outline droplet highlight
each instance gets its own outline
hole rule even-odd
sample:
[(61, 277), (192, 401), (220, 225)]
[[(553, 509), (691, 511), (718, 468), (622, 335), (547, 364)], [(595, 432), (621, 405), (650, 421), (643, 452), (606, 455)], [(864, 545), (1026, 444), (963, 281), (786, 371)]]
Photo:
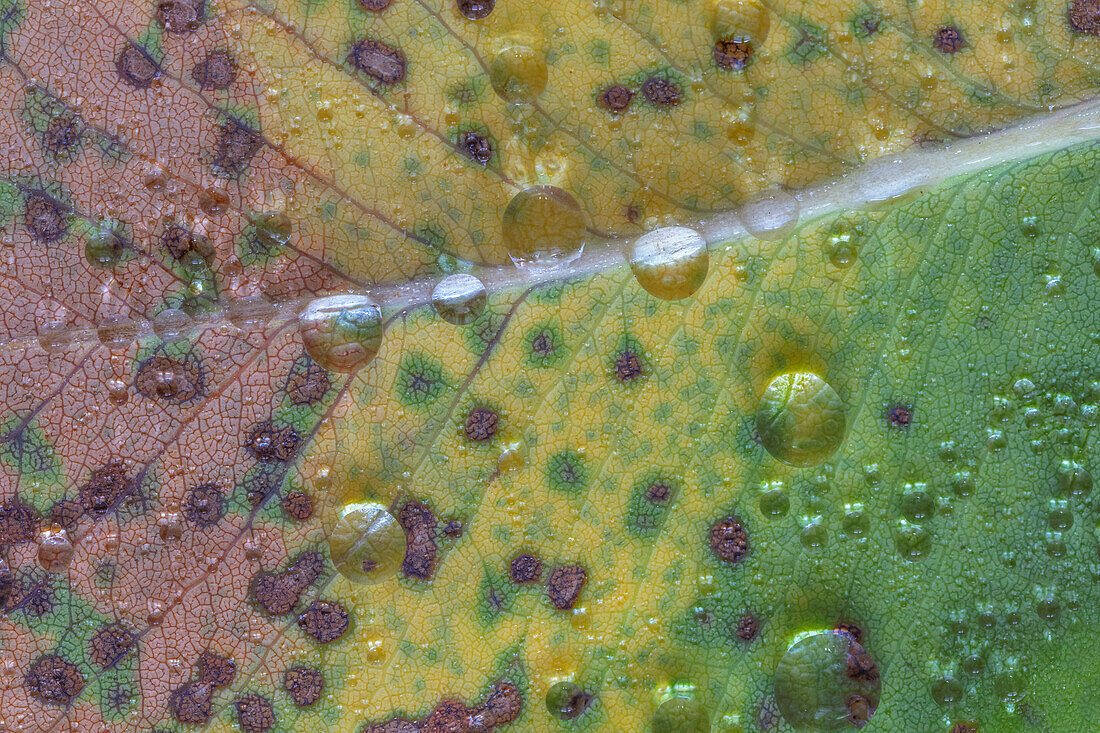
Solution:
[(502, 232), (509, 256), (517, 266), (555, 264), (567, 262), (578, 255), (582, 249), (585, 232), (585, 219), (579, 203), (571, 194), (555, 186), (540, 185), (530, 187), (516, 194), (508, 204), (503, 215)]

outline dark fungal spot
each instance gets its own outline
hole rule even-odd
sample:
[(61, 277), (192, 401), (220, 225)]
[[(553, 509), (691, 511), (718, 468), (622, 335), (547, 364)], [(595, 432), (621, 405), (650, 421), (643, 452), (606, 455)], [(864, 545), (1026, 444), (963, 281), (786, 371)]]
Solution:
[(204, 724), (210, 720), (212, 713), (212, 688), (208, 683), (191, 681), (177, 687), (170, 695), (168, 703), (168, 713), (179, 722), (185, 724)]
[(978, 733), (979, 729), (977, 721), (963, 721), (955, 723), (950, 729), (948, 733)]
[(52, 155), (60, 157), (70, 154), (80, 143), (83, 133), (83, 126), (78, 118), (67, 115), (59, 115), (52, 118), (42, 134), (42, 143), (45, 150)]
[(161, 242), (167, 252), (176, 260), (182, 260), (193, 253), (208, 261), (212, 260), (214, 253), (213, 248), (205, 238), (197, 235), (178, 224), (170, 224), (165, 230), (161, 237)]
[(679, 105), (682, 101), (682, 93), (679, 85), (665, 78), (654, 76), (646, 80), (641, 87), (641, 92), (644, 98), (653, 105), (660, 107), (671, 107)]
[(647, 538), (655, 536), (660, 530), (674, 495), (673, 483), (663, 478), (651, 478), (636, 485), (632, 492), (628, 505), (626, 516), (627, 528), (632, 534)]
[(864, 635), (863, 630), (858, 626), (852, 623), (845, 621), (841, 621), (836, 624), (834, 628), (835, 632), (846, 635), (853, 641), (858, 644), (862, 644)]
[(441, 733), (448, 733), (469, 730), (469, 718), (465, 704), (459, 700), (445, 699), (438, 703), (424, 722), (422, 730)]
[(206, 483), (191, 488), (187, 493), (182, 508), (184, 517), (194, 526), (201, 529), (215, 525), (224, 516), (224, 497), (220, 488), (215, 483)]
[(39, 618), (53, 611), (56, 605), (50, 577), (37, 578), (27, 575), (22, 576), (17, 585), (14, 581), (7, 605), (3, 610), (6, 612), (21, 611), (34, 618)]
[(205, 386), (205, 376), (201, 361), (196, 355), (188, 354), (183, 357), (170, 357), (163, 354), (154, 354), (145, 359), (137, 368), (134, 383), (135, 388), (142, 396), (175, 404), (184, 404), (202, 396)]
[(496, 728), (515, 721), (522, 711), (523, 703), (522, 693), (516, 685), (509, 681), (503, 680), (494, 684), (483, 703), (474, 710), (470, 716), (470, 729), (471, 733), (479, 731), (492, 731)]
[(489, 139), (479, 132), (467, 130), (459, 133), (456, 145), (459, 152), (474, 162), (484, 166), (488, 165), (493, 155), (493, 146)]
[(402, 717), (395, 717), (381, 723), (367, 723), (359, 733), (490, 733), (518, 719), (523, 709), (523, 696), (517, 685), (507, 680), (500, 680), (493, 685), (483, 702), (473, 707), (467, 707), (461, 700), (446, 698), (437, 703), (423, 720), (412, 720)]
[(887, 410), (886, 418), (890, 426), (896, 428), (908, 428), (912, 420), (912, 408), (906, 405), (898, 404), (890, 406)]
[(24, 214), (24, 224), (34, 240), (39, 243), (46, 244), (57, 242), (67, 234), (68, 230), (67, 213), (65, 207), (48, 193), (39, 190), (31, 192), (26, 196)]
[(392, 4), (393, 0), (359, 0), (359, 3), (362, 8), (367, 11), (376, 13), (381, 12), (388, 8)]
[(748, 552), (748, 534), (741, 520), (735, 516), (729, 516), (720, 520), (712, 526), (709, 532), (709, 540), (712, 551), (722, 560), (732, 564), (740, 563)]
[(511, 562), (509, 568), (509, 574), (512, 581), (518, 584), (524, 584), (538, 581), (541, 577), (542, 573), (542, 561), (536, 556), (529, 553), (522, 553), (514, 558)]
[(484, 407), (478, 407), (470, 410), (464, 424), (464, 432), (467, 439), (476, 442), (486, 442), (490, 440), (496, 435), (499, 424), (499, 416), (494, 410)]
[(348, 62), (356, 69), (364, 73), (373, 79), (385, 85), (390, 86), (401, 82), (406, 76), (406, 59), (404, 54), (400, 49), (377, 40), (368, 38), (364, 38), (353, 44), (348, 56)]
[(619, 84), (614, 84), (607, 87), (599, 94), (598, 99), (599, 106), (613, 113), (620, 113), (625, 111), (629, 108), (634, 96), (634, 92), (629, 87)]
[(672, 489), (666, 484), (662, 482), (658, 482), (649, 486), (646, 490), (645, 499), (652, 504), (663, 505), (668, 503), (672, 496)]
[(199, 84), (201, 89), (212, 90), (223, 90), (229, 88), (236, 80), (238, 73), (238, 68), (234, 57), (230, 52), (223, 50), (211, 50), (192, 70), (192, 78)]
[(326, 644), (338, 639), (347, 631), (350, 621), (348, 611), (339, 603), (334, 601), (318, 600), (311, 604), (298, 618), (298, 626), (305, 634), (320, 644)]
[(470, 20), (478, 20), (483, 19), (492, 13), (495, 7), (495, 0), (456, 0), (456, 6), (461, 15)]
[(275, 427), (271, 419), (260, 422), (252, 426), (246, 435), (245, 447), (257, 461), (264, 462), (276, 461), (283, 462), (288, 462), (296, 456), (301, 443), (301, 439), (297, 432), (289, 426)]
[(101, 628), (90, 638), (88, 646), (89, 657), (95, 665), (104, 670), (112, 668), (122, 660), (137, 644), (137, 637), (125, 626), (120, 623), (112, 623)]
[(716, 65), (721, 69), (735, 71), (741, 71), (748, 65), (751, 60), (754, 48), (750, 40), (746, 38), (733, 38), (729, 39), (721, 39), (716, 42), (713, 50), (713, 54)]
[(249, 473), (245, 480), (246, 498), (251, 507), (257, 507), (264, 503), (268, 497), (273, 496), (281, 487), (285, 479), (288, 470), (286, 464), (280, 463), (261, 463)]
[(300, 707), (310, 707), (319, 700), (324, 688), (324, 678), (321, 670), (303, 666), (294, 666), (284, 672), (283, 687), (295, 706)]
[(121, 461), (113, 461), (105, 466), (93, 470), (89, 479), (79, 490), (79, 500), (84, 511), (97, 517), (101, 516), (118, 507), (119, 503), (134, 494), (133, 481), (127, 474), (124, 466)]
[(532, 352), (536, 356), (544, 359), (553, 355), (555, 351), (554, 336), (551, 332), (544, 330), (537, 333), (532, 339), (531, 344)]
[(205, 9), (205, 0), (160, 0), (157, 9), (157, 19), (169, 34), (186, 35), (197, 30), (202, 22)]
[(280, 572), (264, 571), (257, 574), (250, 583), (249, 591), (250, 597), (268, 613), (275, 616), (286, 614), (294, 610), (300, 600), (301, 594), (315, 582), (323, 570), (324, 562), (320, 554), (314, 551), (307, 551), (301, 555), (284, 570)]
[(67, 531), (71, 531), (77, 524), (84, 513), (84, 509), (81, 502), (76, 499), (61, 499), (52, 506), (49, 513), (49, 521), (59, 526)]
[(85, 686), (84, 676), (75, 664), (56, 654), (47, 654), (38, 658), (30, 667), (24, 677), (24, 682), (31, 695), (41, 702), (49, 704), (68, 705), (78, 696)]
[(232, 683), (236, 672), (236, 663), (228, 657), (206, 650), (201, 653), (196, 666), (200, 682), (207, 684), (214, 688), (225, 687)]
[(614, 363), (614, 374), (617, 380), (623, 383), (631, 382), (643, 375), (643, 367), (639, 356), (633, 351), (629, 349), (624, 349), (617, 357)]
[(552, 606), (558, 610), (568, 610), (573, 608), (579, 600), (580, 595), (587, 580), (587, 571), (579, 565), (558, 566), (550, 573), (547, 583), (547, 595)]
[(451, 539), (456, 539), (461, 537), (464, 531), (464, 526), (462, 521), (458, 520), (449, 520), (444, 526), (442, 531), (445, 536)]
[(1068, 10), (1068, 19), (1071, 29), (1076, 32), (1100, 36), (1100, 0), (1072, 0)]
[(309, 519), (313, 515), (314, 505), (312, 498), (303, 492), (296, 491), (287, 493), (283, 498), (282, 503), (282, 509), (289, 517), (298, 521), (304, 521)]
[(236, 120), (230, 120), (219, 127), (216, 140), (212, 164), (218, 175), (235, 178), (243, 174), (252, 159), (264, 144), (258, 132)]
[(239, 698), (235, 701), (238, 723), (242, 731), (246, 733), (266, 733), (272, 729), (276, 723), (274, 708), (271, 702), (265, 697), (257, 693), (249, 693)]
[(847, 720), (854, 727), (861, 728), (866, 725), (874, 711), (874, 706), (867, 698), (862, 695), (856, 694), (851, 694), (846, 701)]
[(400, 508), (397, 518), (406, 534), (406, 552), (401, 571), (407, 576), (423, 581), (430, 581), (434, 575), (437, 566), (438, 552), (435, 537), (438, 522), (431, 510), (424, 504), (418, 501), (409, 501)]
[(310, 358), (306, 357), (295, 364), (288, 377), (285, 390), (288, 398), (292, 404), (300, 406), (316, 404), (322, 400), (331, 387), (331, 382), (328, 372), (322, 367)]
[(937, 29), (933, 36), (933, 44), (936, 49), (942, 53), (947, 54), (953, 54), (958, 52), (966, 46), (966, 42), (964, 36), (958, 28), (954, 26), (944, 26)]
[(880, 674), (876, 661), (861, 645), (849, 638), (849, 643), (845, 658), (845, 672), (850, 679), (865, 682), (874, 682), (880, 679)]
[(28, 504), (20, 500), (17, 496), (13, 496), (0, 503), (0, 547), (7, 545), (28, 542), (34, 538), (39, 528), (40, 518), (36, 510)]
[(8, 607), (8, 603), (11, 598), (15, 583), (15, 579), (10, 567), (4, 559), (0, 558), (0, 612), (4, 612)]
[(760, 625), (758, 619), (752, 614), (746, 613), (739, 618), (734, 629), (735, 636), (740, 640), (747, 643), (756, 639), (759, 634)]
[(128, 85), (136, 89), (146, 89), (160, 76), (161, 72), (158, 64), (144, 49), (128, 41), (122, 47), (116, 57), (115, 66), (120, 79)]
[(385, 722), (379, 723), (368, 723), (361, 729), (360, 733), (420, 733), (422, 729), (419, 723), (405, 718), (396, 717)]

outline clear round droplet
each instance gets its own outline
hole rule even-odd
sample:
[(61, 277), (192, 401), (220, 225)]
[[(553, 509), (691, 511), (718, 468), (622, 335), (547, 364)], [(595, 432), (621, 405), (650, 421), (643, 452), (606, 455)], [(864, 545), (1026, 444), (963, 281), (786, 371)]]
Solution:
[(667, 300), (678, 300), (689, 296), (696, 292), (705, 280), (709, 265), (709, 256), (705, 239), (697, 231), (684, 227), (666, 227), (646, 233), (635, 241), (629, 254), (629, 262), (635, 277), (641, 286), (652, 295)]
[(931, 693), (934, 700), (939, 706), (947, 706), (955, 704), (961, 701), (964, 693), (963, 685), (959, 681), (953, 677), (944, 677), (934, 681), (931, 686)]
[(922, 526), (902, 521), (896, 536), (896, 546), (899, 553), (906, 560), (915, 562), (925, 557), (931, 548), (931, 539), (927, 530)]
[(406, 546), (405, 533), (398, 522), (383, 505), (371, 502), (349, 505), (345, 507), (329, 536), (330, 555), (337, 570), (350, 581), (361, 584), (376, 583), (394, 577), (403, 564)]
[(38, 559), (41, 566), (45, 571), (52, 574), (65, 572), (68, 568), (74, 554), (74, 548), (65, 530), (48, 530), (41, 533), (38, 539)]
[(310, 356), (322, 367), (341, 372), (349, 372), (366, 365), (375, 357), (381, 345), (383, 327), (380, 307), (373, 301), (363, 295), (337, 295), (317, 299), (311, 302), (299, 317), (299, 326), (305, 347)]
[(651, 727), (653, 733), (711, 733), (711, 724), (709, 715), (701, 702), (694, 698), (676, 696), (668, 699), (660, 705), (654, 714)]
[(552, 717), (559, 720), (572, 720), (577, 718), (587, 710), (592, 698), (581, 686), (571, 681), (560, 681), (551, 686), (546, 695), (545, 702), (547, 710)]
[(771, 489), (761, 494), (759, 501), (760, 512), (766, 517), (776, 519), (785, 516), (789, 512), (790, 501), (786, 492), (781, 489)]
[(819, 465), (833, 455), (843, 441), (846, 428), (845, 406), (836, 391), (818, 375), (810, 372), (792, 372), (779, 375), (769, 384), (761, 398), (756, 413), (756, 428), (764, 446), (775, 459), (796, 466)]
[(820, 550), (826, 546), (828, 539), (828, 533), (825, 527), (819, 522), (812, 522), (804, 526), (800, 534), (800, 542), (804, 548), (810, 551)]
[(490, 82), (495, 92), (506, 101), (515, 102), (530, 102), (541, 94), (546, 87), (548, 76), (547, 62), (544, 54), (525, 45), (517, 44), (504, 49), (493, 58), (489, 68)]
[(119, 236), (110, 230), (101, 230), (88, 237), (85, 244), (85, 258), (90, 264), (98, 269), (109, 270), (118, 265), (124, 254), (125, 245)]
[(263, 327), (275, 314), (275, 306), (262, 296), (246, 296), (230, 303), (226, 311), (226, 317), (233, 325), (242, 330), (248, 331)]
[(878, 665), (868, 652), (848, 634), (827, 630), (800, 635), (782, 657), (775, 672), (775, 699), (783, 718), (798, 731), (818, 731), (860, 728), (872, 717), (879, 703), (881, 683)]
[(1093, 479), (1090, 472), (1079, 462), (1067, 459), (1062, 461), (1058, 470), (1058, 483), (1061, 490), (1073, 496), (1083, 496), (1091, 492), (1093, 485)]
[(153, 318), (153, 329), (155, 334), (164, 341), (171, 342), (182, 340), (190, 333), (193, 325), (192, 319), (184, 310), (170, 308), (163, 310)]
[(468, 274), (455, 274), (446, 277), (435, 286), (432, 293), (432, 304), (438, 315), (446, 321), (455, 325), (466, 325), (477, 319), (484, 311), (487, 300), (486, 286), (476, 277)]
[(504, 211), (502, 226), (504, 242), (510, 257), (518, 266), (565, 263), (576, 257), (581, 251), (585, 234), (585, 220), (580, 205), (572, 195), (560, 188), (548, 185), (538, 185), (522, 190), (513, 197)]
[(97, 337), (103, 346), (113, 351), (123, 351), (129, 348), (137, 338), (139, 329), (137, 324), (127, 317), (118, 315), (104, 317), (97, 329)]
[(281, 211), (266, 211), (264, 212), (254, 213), (251, 217), (256, 243), (265, 249), (274, 249), (289, 243), (292, 231), (292, 224), (288, 215)]
[(48, 352), (55, 352), (62, 351), (72, 343), (72, 333), (69, 324), (66, 320), (52, 320), (42, 323), (38, 328), (38, 342), (43, 349)]
[(799, 215), (799, 203), (793, 195), (781, 189), (777, 189), (757, 196), (744, 204), (741, 211), (741, 219), (747, 231), (759, 240), (772, 241), (783, 238), (793, 230), (797, 223)]

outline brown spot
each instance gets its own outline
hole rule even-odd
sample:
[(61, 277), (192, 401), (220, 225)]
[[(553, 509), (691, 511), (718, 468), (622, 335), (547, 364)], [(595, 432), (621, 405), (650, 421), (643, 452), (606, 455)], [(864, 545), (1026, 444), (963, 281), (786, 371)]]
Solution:
[(385, 85), (390, 86), (402, 81), (406, 74), (406, 59), (404, 53), (399, 49), (377, 40), (366, 38), (356, 42), (352, 47), (348, 56), (348, 61), (353, 67)]
[(649, 503), (657, 505), (665, 505), (671, 500), (672, 494), (672, 490), (667, 484), (658, 482), (652, 485), (647, 488), (645, 498)]
[(291, 518), (300, 521), (308, 520), (313, 514), (314, 509), (313, 500), (309, 495), (302, 492), (294, 491), (287, 494), (283, 497), (282, 504), (283, 511)]
[(933, 45), (939, 51), (946, 54), (954, 54), (961, 50), (967, 45), (964, 37), (959, 29), (953, 26), (943, 26), (936, 30), (933, 37)]
[(49, 521), (68, 531), (73, 530), (81, 517), (83, 516), (84, 510), (81, 501), (74, 499), (61, 499), (52, 506), (49, 513)]
[(614, 367), (614, 373), (617, 380), (623, 383), (629, 382), (634, 380), (643, 375), (643, 367), (640, 359), (637, 354), (628, 349), (620, 353), (615, 362)]
[(333, 601), (319, 600), (312, 603), (298, 618), (298, 625), (306, 635), (319, 643), (324, 644), (337, 640), (346, 632), (349, 626), (349, 613), (340, 603)]
[(206, 528), (214, 525), (224, 516), (224, 497), (219, 487), (213, 483), (207, 483), (191, 488), (188, 492), (183, 505), (183, 516), (192, 524), (198, 528)]
[(67, 154), (80, 143), (83, 131), (83, 126), (77, 117), (58, 116), (52, 118), (43, 134), (42, 140), (44, 149), (55, 156), (59, 156)]
[(418, 501), (410, 501), (401, 506), (397, 519), (406, 533), (406, 552), (401, 571), (407, 576), (424, 581), (431, 581), (437, 566), (437, 549), (435, 538), (437, 519), (426, 505)]
[(450, 539), (456, 539), (462, 536), (464, 530), (464, 526), (462, 522), (458, 520), (450, 520), (445, 525), (443, 529), (443, 534)]
[(964, 721), (955, 723), (950, 729), (949, 733), (978, 733), (979, 729), (979, 725), (977, 721), (969, 720), (971, 721)]
[(642, 207), (635, 204), (626, 205), (625, 218), (632, 223), (637, 223), (641, 220), (643, 213)]
[(1072, 30), (1076, 32), (1100, 36), (1100, 0), (1072, 0), (1068, 12), (1068, 20)]
[(634, 97), (634, 92), (630, 88), (620, 84), (614, 84), (604, 89), (600, 94), (598, 98), (598, 102), (600, 106), (609, 111), (615, 113), (621, 113), (628, 109)]
[(293, 405), (312, 405), (322, 400), (331, 387), (331, 383), (328, 372), (310, 358), (306, 363), (292, 370), (287, 380), (286, 391), (288, 397)]
[(236, 80), (238, 73), (238, 68), (234, 57), (230, 52), (223, 50), (213, 50), (208, 52), (204, 59), (195, 65), (192, 71), (192, 78), (199, 84), (202, 89), (213, 90), (223, 90), (229, 88)]
[(236, 671), (236, 663), (228, 657), (206, 650), (201, 653), (196, 666), (200, 682), (207, 684), (214, 688), (226, 687), (233, 681)]
[(281, 487), (287, 472), (287, 465), (280, 463), (260, 463), (255, 471), (246, 478), (246, 493), (249, 504), (253, 507), (257, 507), (264, 503), (268, 497), (274, 495)]
[(496, 435), (499, 424), (499, 416), (495, 411), (484, 407), (473, 408), (468, 414), (464, 426), (465, 435), (468, 440), (479, 442), (486, 442), (490, 440)]
[(264, 144), (258, 132), (234, 119), (219, 127), (212, 164), (215, 170), (221, 175), (234, 178), (240, 176), (248, 166), (251, 160)]
[(113, 623), (103, 627), (91, 637), (88, 648), (89, 656), (93, 663), (104, 670), (112, 668), (126, 656), (137, 644), (137, 638), (127, 627), (119, 623)]
[(25, 201), (24, 224), (34, 240), (39, 243), (44, 244), (54, 243), (63, 238), (68, 232), (68, 222), (65, 207), (45, 191), (33, 191), (28, 194)]
[(284, 675), (283, 686), (293, 703), (299, 707), (309, 707), (319, 700), (324, 688), (324, 678), (322, 672), (316, 669), (302, 666), (296, 666), (287, 670)]
[(392, 4), (393, 0), (359, 0), (359, 3), (363, 9), (373, 13), (381, 12), (388, 8)]
[(15, 583), (15, 579), (10, 567), (6, 561), (0, 558), (0, 612), (6, 611), (8, 607), (8, 601), (11, 599)]
[(498, 681), (490, 691), (485, 700), (480, 706), (471, 712), (470, 719), (470, 731), (479, 733), (483, 731), (494, 731), (497, 727), (505, 725), (516, 720), (522, 711), (523, 703), (522, 693), (516, 685), (508, 681)]
[(123, 45), (116, 58), (115, 65), (117, 73), (122, 81), (132, 87), (138, 89), (148, 88), (161, 74), (159, 66), (153, 58), (142, 48), (132, 43), (128, 42)]
[(847, 719), (852, 726), (858, 728), (863, 728), (869, 720), (875, 709), (871, 702), (864, 696), (852, 693), (846, 701)]
[(156, 399), (178, 404), (190, 402), (203, 394), (205, 383), (205, 374), (200, 360), (196, 356), (189, 354), (182, 359), (156, 354), (149, 357), (139, 365), (135, 376), (134, 385), (139, 394), (150, 399)]
[(750, 642), (757, 638), (759, 634), (760, 625), (758, 619), (751, 614), (745, 613), (738, 621), (735, 630), (735, 634), (738, 639), (744, 642)]
[(849, 678), (853, 680), (868, 682), (875, 682), (881, 678), (877, 664), (871, 655), (858, 643), (849, 638), (849, 644), (845, 659), (846, 673)]
[(478, 20), (483, 19), (492, 13), (495, 7), (495, 0), (456, 0), (456, 6), (461, 15), (470, 20)]
[(536, 556), (528, 553), (524, 553), (515, 557), (510, 563), (509, 574), (514, 583), (521, 584), (538, 581), (541, 577), (542, 573), (542, 561)]
[(858, 626), (852, 623), (845, 621), (840, 621), (835, 625), (833, 630), (838, 633), (846, 635), (853, 641), (858, 644), (862, 644), (864, 634), (862, 629)]
[(245, 447), (259, 462), (267, 462), (271, 461), (288, 462), (296, 456), (301, 444), (301, 438), (293, 428), (286, 426), (276, 428), (270, 419), (259, 422), (250, 428), (245, 438)]
[(532, 339), (532, 350), (534, 354), (540, 357), (547, 357), (553, 354), (555, 349), (553, 335), (550, 331), (541, 331)]
[(470, 732), (469, 717), (465, 704), (460, 701), (452, 699), (445, 699), (436, 705), (423, 724), (421, 729), (422, 733), (466, 733)]
[(360, 733), (421, 733), (421, 727), (419, 723), (403, 718), (394, 718), (390, 720), (382, 723), (369, 723), (364, 726)]
[(887, 419), (890, 426), (898, 428), (906, 428), (910, 426), (912, 419), (912, 410), (908, 405), (892, 405), (887, 411)]
[(199, 28), (203, 19), (205, 0), (161, 0), (158, 4), (157, 19), (167, 32), (174, 34), (190, 34)]
[(732, 39), (721, 39), (716, 42), (713, 51), (713, 56), (718, 67), (726, 70), (739, 71), (744, 69), (750, 61), (754, 50), (751, 41), (746, 38), (734, 38)]
[(267, 698), (257, 693), (249, 693), (237, 699), (235, 703), (237, 714), (238, 723), (242, 731), (246, 733), (266, 733), (274, 727), (276, 720), (273, 705)]
[(675, 83), (660, 77), (651, 77), (641, 86), (641, 93), (651, 104), (661, 107), (671, 107), (679, 105), (682, 101), (682, 95), (680, 87)]
[(133, 495), (133, 481), (127, 475), (122, 461), (115, 461), (93, 470), (89, 479), (79, 490), (79, 499), (84, 511), (96, 516), (101, 516), (116, 508), (121, 501)]
[(0, 504), (0, 546), (19, 543), (28, 542), (34, 538), (40, 525), (40, 517), (34, 508), (17, 497), (10, 497)]
[(587, 574), (585, 569), (579, 565), (568, 565), (555, 568), (550, 574), (547, 583), (547, 594), (551, 604), (556, 610), (568, 610), (573, 608), (579, 600), (580, 595), (587, 580)]
[(744, 558), (748, 550), (748, 537), (746, 529), (740, 519), (735, 516), (730, 516), (721, 520), (711, 527), (709, 534), (709, 540), (711, 548), (720, 559), (733, 564), (741, 562)]
[(307, 551), (301, 555), (282, 572), (265, 571), (257, 574), (250, 583), (249, 591), (251, 598), (269, 614), (277, 616), (291, 612), (297, 605), (303, 592), (313, 584), (320, 575), (324, 566), (322, 557), (316, 551)]
[(168, 713), (182, 724), (204, 724), (210, 720), (212, 712), (212, 689), (209, 684), (201, 682), (187, 682), (177, 688), (171, 693), (168, 703)]
[(84, 676), (76, 665), (56, 654), (48, 654), (40, 657), (30, 667), (24, 677), (24, 683), (32, 695), (41, 702), (68, 706), (83, 690), (85, 683)]
[(7, 607), (1, 610), (8, 612), (21, 610), (30, 616), (38, 618), (52, 611), (56, 605), (49, 576), (39, 579), (33, 577), (23, 576), (16, 585), (14, 579)]
[(209, 262), (214, 253), (213, 248), (205, 238), (198, 236), (177, 224), (170, 224), (165, 230), (161, 238), (162, 244), (170, 255), (177, 260), (181, 260), (190, 253), (194, 252)]
[(493, 148), (488, 138), (476, 131), (464, 131), (459, 134), (457, 144), (458, 151), (474, 162), (485, 167), (492, 160)]

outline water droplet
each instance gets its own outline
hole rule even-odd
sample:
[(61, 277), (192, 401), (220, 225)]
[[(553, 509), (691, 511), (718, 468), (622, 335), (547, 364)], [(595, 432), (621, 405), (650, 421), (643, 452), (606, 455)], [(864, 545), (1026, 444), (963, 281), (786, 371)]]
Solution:
[(489, 72), (491, 85), (496, 93), (503, 99), (513, 102), (532, 101), (542, 93), (546, 86), (548, 75), (546, 59), (544, 54), (525, 45), (517, 44), (506, 48), (496, 55), (491, 62)]
[(593, 697), (581, 687), (572, 681), (560, 681), (551, 686), (546, 695), (545, 700), (546, 707), (550, 715), (556, 719), (563, 720), (573, 720), (586, 711)]
[(101, 230), (89, 236), (85, 244), (85, 258), (94, 267), (104, 270), (109, 270), (117, 266), (123, 257), (125, 246), (120, 237), (110, 230)]
[(744, 204), (741, 211), (741, 219), (747, 231), (758, 239), (769, 241), (781, 239), (791, 232), (797, 224), (799, 213), (799, 203), (793, 195), (781, 189), (777, 189), (757, 196)]
[(111, 379), (106, 382), (108, 399), (113, 403), (117, 405), (125, 404), (128, 400), (129, 396), (128, 389), (126, 383), (120, 379)]
[(827, 544), (828, 534), (826, 528), (821, 524), (817, 522), (812, 522), (804, 526), (800, 534), (800, 542), (805, 549), (812, 551), (822, 549)]
[(520, 191), (511, 199), (503, 214), (503, 237), (510, 257), (517, 265), (540, 264), (556, 264), (566, 262), (578, 255), (582, 249), (585, 232), (584, 216), (577, 200), (567, 192), (551, 185), (537, 185)]
[(167, 342), (173, 342), (181, 340), (189, 334), (193, 324), (191, 317), (182, 310), (170, 308), (161, 311), (153, 318), (153, 330), (158, 337)]
[(74, 548), (64, 529), (42, 531), (38, 539), (38, 559), (40, 564), (45, 571), (52, 574), (65, 572), (68, 568), (74, 553)]
[(853, 536), (858, 537), (865, 535), (869, 529), (869, 519), (866, 515), (864, 508), (862, 504), (858, 503), (846, 506), (846, 512), (842, 520), (842, 529), (849, 534)]
[(911, 522), (922, 522), (931, 519), (935, 512), (935, 499), (925, 488), (925, 484), (907, 485), (907, 492), (902, 496), (901, 506), (903, 515)]
[(840, 219), (828, 230), (825, 242), (825, 253), (830, 263), (835, 267), (844, 268), (849, 266), (857, 260), (860, 241), (863, 230), (861, 226), (845, 219)]
[(307, 351), (314, 360), (324, 368), (342, 372), (349, 372), (366, 365), (375, 357), (381, 345), (383, 329), (381, 311), (378, 305), (364, 295), (337, 295), (317, 299), (311, 302), (299, 317), (299, 328)]
[(1024, 680), (1021, 674), (1016, 671), (1007, 671), (1000, 674), (995, 678), (994, 685), (994, 692), (1008, 709), (1014, 710), (1017, 703), (1023, 699), (1024, 684)]
[(1034, 383), (1030, 379), (1022, 378), (1016, 381), (1013, 386), (1013, 390), (1019, 398), (1026, 398), (1030, 396), (1034, 393), (1036, 388)]
[(770, 15), (762, 3), (757, 0), (709, 0), (705, 5), (708, 24), (714, 39), (750, 39), (760, 48), (768, 35), (770, 24)]
[(916, 561), (926, 556), (931, 546), (931, 540), (928, 532), (922, 526), (909, 523), (903, 520), (900, 524), (896, 537), (896, 545), (899, 553), (905, 560)]
[(654, 714), (652, 721), (652, 733), (710, 733), (711, 725), (708, 713), (699, 701), (693, 698), (676, 696), (670, 698), (661, 704)]
[(380, 503), (361, 503), (345, 506), (329, 537), (330, 555), (338, 571), (345, 577), (353, 582), (362, 584), (379, 582), (393, 577), (400, 568), (404, 559), (406, 542), (405, 534), (398, 522)]
[(759, 497), (759, 505), (761, 513), (766, 517), (777, 518), (785, 516), (789, 510), (790, 502), (786, 492), (779, 488), (775, 488), (766, 491)]
[(709, 262), (706, 242), (700, 234), (686, 227), (667, 227), (646, 233), (635, 241), (628, 256), (629, 263), (638, 282), (650, 294), (666, 300), (676, 300), (688, 297), (698, 290), (706, 278)]
[(97, 337), (103, 346), (113, 351), (124, 351), (134, 342), (138, 335), (138, 325), (127, 317), (118, 315), (104, 317), (97, 329)]
[(274, 315), (276, 311), (275, 306), (262, 296), (246, 296), (230, 303), (226, 311), (226, 316), (233, 325), (242, 330), (251, 330), (255, 328), (262, 328)]
[(1061, 490), (1073, 496), (1083, 496), (1091, 492), (1093, 481), (1091, 474), (1080, 462), (1068, 460), (1062, 460), (1057, 473), (1058, 483)]
[(781, 715), (798, 730), (813, 731), (863, 726), (876, 711), (880, 697), (881, 681), (877, 664), (868, 652), (848, 634), (828, 630), (811, 632), (800, 635), (782, 657), (775, 672), (775, 696)]
[(981, 674), (985, 669), (985, 659), (980, 655), (974, 654), (966, 657), (962, 660), (961, 667), (964, 673), (972, 676)]
[(1058, 531), (1064, 531), (1070, 529), (1073, 524), (1073, 513), (1069, 506), (1067, 501), (1063, 499), (1059, 500), (1055, 499), (1050, 502), (1051, 508), (1048, 519), (1051, 528)]
[(292, 231), (292, 224), (288, 215), (282, 211), (267, 211), (251, 214), (250, 221), (254, 228), (254, 234), (257, 244), (265, 250), (273, 250), (289, 243)]
[(963, 685), (956, 679), (952, 677), (943, 677), (934, 681), (931, 686), (931, 693), (934, 700), (938, 705), (943, 706), (952, 705), (962, 700), (964, 692)]
[(1061, 609), (1060, 605), (1057, 599), (1051, 597), (1047, 597), (1039, 600), (1036, 604), (1036, 612), (1039, 617), (1045, 621), (1052, 623), (1056, 621), (1060, 615)]
[(477, 277), (467, 274), (454, 274), (446, 277), (437, 284), (432, 292), (432, 304), (437, 313), (446, 321), (455, 325), (463, 325), (471, 323), (483, 313), (486, 305), (487, 295), (485, 286)]
[(72, 333), (67, 320), (60, 319), (47, 321), (40, 325), (38, 329), (38, 342), (43, 349), (48, 352), (56, 352), (64, 350), (71, 344)]
[(780, 375), (769, 384), (760, 400), (756, 413), (756, 428), (764, 446), (773, 457), (790, 465), (801, 466), (815, 465), (823, 462), (833, 455), (844, 439), (846, 424), (845, 406), (834, 389), (816, 374), (809, 372), (793, 372)]

